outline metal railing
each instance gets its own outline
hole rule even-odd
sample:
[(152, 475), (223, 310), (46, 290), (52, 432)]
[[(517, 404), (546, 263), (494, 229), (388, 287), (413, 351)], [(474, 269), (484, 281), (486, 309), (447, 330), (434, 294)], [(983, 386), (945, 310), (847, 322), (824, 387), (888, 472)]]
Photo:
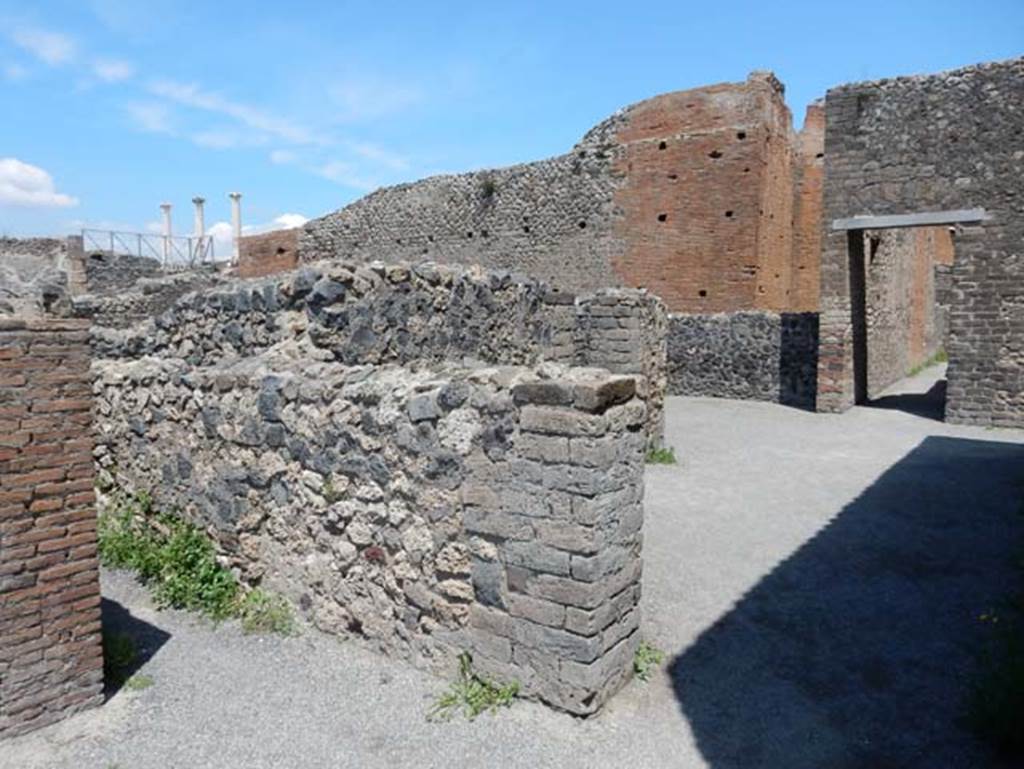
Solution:
[(214, 240), (211, 235), (198, 236), (167, 236), (158, 234), (90, 229), (83, 229), (81, 233), (85, 253), (102, 253), (130, 255), (142, 258), (151, 258), (157, 261), (163, 269), (170, 271), (190, 269), (214, 262)]

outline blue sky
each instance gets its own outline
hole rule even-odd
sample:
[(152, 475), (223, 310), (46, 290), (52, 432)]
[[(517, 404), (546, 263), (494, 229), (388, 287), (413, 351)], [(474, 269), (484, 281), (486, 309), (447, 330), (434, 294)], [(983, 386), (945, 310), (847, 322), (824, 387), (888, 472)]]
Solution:
[(176, 232), (191, 227), (190, 197), (207, 197), (207, 223), (226, 228), (229, 190), (243, 191), (244, 220), (255, 228), (295, 222), (333, 210), (376, 187), (429, 175), (528, 161), (564, 152), (594, 124), (620, 107), (662, 92), (743, 78), (753, 69), (772, 69), (786, 85), (788, 101), (799, 124), (806, 104), (842, 82), (933, 71), (1024, 54), (1024, 0), (905, 0), (838, 2), (827, 0), (607, 3), (548, 2), (398, 3), (124, 0), (0, 2), (0, 235), (65, 234), (84, 226), (145, 231), (155, 225), (162, 200), (174, 203)]

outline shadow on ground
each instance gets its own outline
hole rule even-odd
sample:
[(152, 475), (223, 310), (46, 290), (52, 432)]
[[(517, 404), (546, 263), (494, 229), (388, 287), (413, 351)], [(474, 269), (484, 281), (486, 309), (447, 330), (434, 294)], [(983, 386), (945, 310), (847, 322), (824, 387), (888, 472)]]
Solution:
[(941, 379), (933, 384), (926, 393), (902, 393), (884, 396), (869, 401), (868, 405), (872, 407), (902, 411), (917, 416), (940, 421), (944, 421), (947, 383), (945, 379)]
[(813, 538), (771, 572), (671, 664), (675, 694), (706, 762), (714, 769), (781, 767), (788, 769), (884, 769), (899, 767), (982, 767), (995, 765), (962, 725), (963, 707), (975, 658), (986, 633), (978, 615), (1001, 602), (1020, 580), (1014, 564), (1024, 530), (1019, 512), (1024, 462), (1024, 445), (940, 437), (929, 437), (892, 467)]
[(105, 695), (108, 700), (122, 688), (125, 684), (171, 637), (169, 633), (135, 616), (121, 604), (116, 601), (104, 597), (101, 604), (102, 624), (104, 636), (120, 635), (131, 639), (135, 653), (130, 662), (120, 667), (117, 676), (105, 676)]

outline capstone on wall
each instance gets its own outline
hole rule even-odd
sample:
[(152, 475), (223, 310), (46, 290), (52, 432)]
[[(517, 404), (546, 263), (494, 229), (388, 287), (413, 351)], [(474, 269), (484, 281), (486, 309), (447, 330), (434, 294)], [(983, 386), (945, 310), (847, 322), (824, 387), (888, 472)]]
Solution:
[[(1019, 140), (1024, 118), (1024, 58), (935, 74), (847, 85), (829, 91), (826, 101), (826, 146), (825, 221), (865, 214), (898, 214), (983, 207), (991, 218), (957, 228), (955, 260), (951, 269), (951, 295), (947, 349), (949, 357), (946, 416), (950, 421), (1009, 426), (1024, 425), (1024, 278), (1021, 257), (1024, 228), (1021, 212), (1024, 153)], [(822, 262), (821, 331), (818, 408), (824, 410), (843, 410), (854, 403), (854, 323), (850, 290), (850, 260), (846, 233), (827, 232)]]

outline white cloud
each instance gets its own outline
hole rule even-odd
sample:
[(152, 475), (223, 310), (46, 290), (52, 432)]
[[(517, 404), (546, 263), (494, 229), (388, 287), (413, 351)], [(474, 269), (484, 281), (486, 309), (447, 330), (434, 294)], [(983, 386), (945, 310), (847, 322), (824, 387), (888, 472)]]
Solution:
[(126, 105), (125, 109), (129, 117), (136, 126), (145, 132), (174, 135), (172, 111), (165, 105), (153, 102), (131, 103)]
[(79, 200), (68, 195), (57, 192), (51, 175), (43, 169), (13, 158), (0, 158), (0, 204), (31, 207), (68, 207), (77, 205)]
[(294, 163), (298, 159), (296, 154), (289, 150), (284, 150), (278, 149), (270, 152), (269, 157), (270, 161), (274, 164), (279, 165)]
[(131, 78), (134, 74), (134, 67), (127, 61), (111, 59), (99, 59), (94, 61), (92, 66), (93, 74), (101, 80), (107, 83), (113, 83), (123, 81)]
[(252, 106), (230, 100), (214, 92), (204, 90), (197, 85), (181, 83), (169, 80), (160, 80), (149, 84), (149, 91), (153, 94), (170, 100), (181, 105), (196, 109), (229, 116), (250, 129), (296, 144), (317, 144), (323, 141), (307, 128), (295, 122), (274, 116)]
[(348, 80), (335, 84), (328, 89), (329, 95), (341, 111), (337, 116), (337, 120), (349, 122), (375, 119), (402, 111), (423, 100), (423, 93), (417, 88), (387, 82), (378, 78), (365, 78)]
[(353, 153), (362, 158), (376, 162), (392, 170), (406, 170), (409, 166), (409, 162), (403, 157), (369, 142), (346, 142), (345, 144)]
[(52, 66), (58, 65), (71, 61), (76, 53), (76, 45), (73, 39), (61, 33), (35, 28), (22, 27), (14, 30), (11, 36), (12, 41), (17, 45), (28, 51), (42, 61)]
[(302, 226), (309, 221), (308, 217), (297, 213), (286, 213), (276, 217), (273, 221), (274, 229), (290, 229)]
[(214, 149), (233, 149), (243, 147), (264, 146), (268, 141), (267, 137), (258, 133), (254, 134), (229, 128), (218, 128), (196, 132), (189, 137), (197, 146)]
[(341, 161), (330, 161), (312, 170), (316, 173), (327, 179), (338, 183), (344, 186), (364, 191), (376, 189), (379, 185), (359, 175), (351, 164)]
[(19, 82), (25, 80), (29, 74), (28, 69), (17, 63), (8, 63), (3, 66), (3, 75), (5, 80), (12, 82)]

